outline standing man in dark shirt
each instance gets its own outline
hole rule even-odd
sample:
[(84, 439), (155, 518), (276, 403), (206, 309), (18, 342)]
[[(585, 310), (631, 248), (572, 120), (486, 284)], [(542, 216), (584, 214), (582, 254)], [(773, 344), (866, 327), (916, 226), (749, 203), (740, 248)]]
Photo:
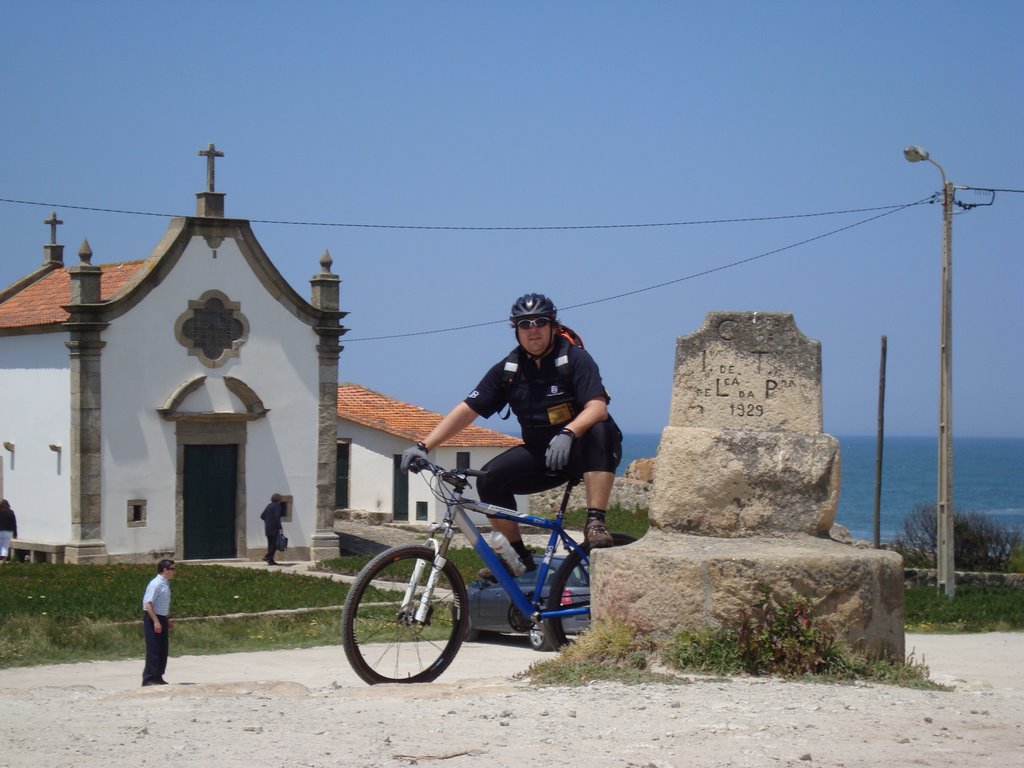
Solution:
[(15, 514), (7, 499), (2, 499), (0, 502), (0, 561), (10, 561), (10, 556), (11, 540), (17, 538), (17, 520)]
[(270, 501), (261, 514), (261, 518), (264, 522), (267, 542), (267, 551), (263, 559), (269, 566), (278, 565), (274, 559), (277, 549), (277, 536), (283, 531), (281, 521), (284, 514), (284, 507), (280, 493), (273, 493)]
[[(508, 405), (520, 423), (524, 442), (492, 459), (482, 469), (488, 473), (476, 482), (481, 501), (515, 509), (515, 494), (533, 494), (559, 486), (572, 477), (583, 477), (587, 500), (586, 544), (591, 547), (610, 547), (614, 542), (604, 523), (615, 471), (621, 458), (621, 433), (608, 412), (608, 398), (596, 362), (582, 347), (568, 342), (561, 334), (555, 304), (545, 295), (532, 293), (516, 299), (509, 316), (519, 346), (510, 357), (494, 365), (467, 398), (446, 415), (424, 440), (403, 452), (402, 469), (407, 470), (412, 459), (421, 458), (471, 424), (479, 416), (488, 417)], [(506, 536), (528, 570), (535, 569), (533, 558), (524, 544), (517, 522), (492, 518), (492, 526)]]

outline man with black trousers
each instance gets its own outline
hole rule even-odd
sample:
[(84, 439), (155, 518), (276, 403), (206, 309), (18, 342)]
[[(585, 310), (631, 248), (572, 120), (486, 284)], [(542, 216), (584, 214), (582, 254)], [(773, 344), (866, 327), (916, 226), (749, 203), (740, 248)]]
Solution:
[(142, 686), (146, 686), (167, 684), (163, 677), (167, 664), (169, 652), (169, 632), (173, 625), (169, 618), (171, 598), (170, 580), (174, 577), (176, 570), (175, 561), (163, 558), (158, 564), (157, 574), (148, 584), (142, 601), (146, 652)]
[(271, 498), (271, 502), (266, 507), (261, 514), (261, 518), (264, 522), (267, 542), (267, 551), (263, 559), (269, 567), (277, 565), (274, 557), (277, 551), (277, 540), (278, 534), (283, 532), (281, 521), (284, 514), (284, 505), (280, 494), (274, 493)]

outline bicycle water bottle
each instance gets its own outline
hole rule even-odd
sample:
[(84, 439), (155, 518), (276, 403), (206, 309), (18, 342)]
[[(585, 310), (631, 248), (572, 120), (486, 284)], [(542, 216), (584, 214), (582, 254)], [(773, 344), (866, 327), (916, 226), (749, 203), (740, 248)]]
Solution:
[(489, 537), (489, 544), (493, 551), (502, 559), (510, 573), (514, 576), (519, 576), (526, 570), (526, 566), (520, 558), (518, 553), (514, 550), (511, 544), (503, 534), (497, 531), (492, 531)]

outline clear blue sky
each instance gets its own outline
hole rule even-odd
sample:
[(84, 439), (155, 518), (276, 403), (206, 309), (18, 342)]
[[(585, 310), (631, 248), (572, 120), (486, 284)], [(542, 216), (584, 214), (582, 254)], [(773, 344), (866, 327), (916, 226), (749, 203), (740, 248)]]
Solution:
[[(908, 164), (901, 153), (907, 143), (924, 145), (957, 185), (1024, 189), (1024, 3), (1004, 2), (726, 2), (364, 3), (348, 2), (6, 3), (0, 32), (1, 198), (45, 203), (46, 207), (0, 202), (0, 287), (40, 265), (49, 209), (56, 206), (69, 265), (86, 237), (100, 263), (147, 257), (166, 229), (167, 218), (76, 210), (69, 205), (191, 216), (206, 164), (195, 152), (212, 141), (226, 153), (216, 170), (229, 217), (341, 224), (473, 227), (540, 227), (678, 222), (800, 215), (914, 203), (941, 189), (939, 171), (929, 163)], [(612, 411), (626, 431), (659, 431), (667, 421), (676, 338), (696, 330), (709, 310), (790, 311), (805, 334), (822, 342), (826, 432), (871, 435), (876, 426), (880, 337), (888, 336), (887, 432), (933, 436), (937, 414), (941, 206), (913, 206), (810, 243), (723, 268), (877, 216), (887, 210), (759, 222), (614, 229), (476, 231), (253, 224), (254, 232), (284, 275), (305, 297), (324, 248), (332, 253), (351, 330), (340, 360), (340, 377), (445, 412), (514, 344), (504, 319), (513, 298), (527, 291), (547, 292), (563, 308), (562, 318), (582, 333), (613, 394)], [(954, 433), (967, 436), (1024, 436), (1024, 263), (1024, 194), (998, 193), (994, 203), (954, 219)], [(385, 340), (370, 339), (473, 324), (466, 330)], [(590, 303), (672, 281), (663, 287)]]

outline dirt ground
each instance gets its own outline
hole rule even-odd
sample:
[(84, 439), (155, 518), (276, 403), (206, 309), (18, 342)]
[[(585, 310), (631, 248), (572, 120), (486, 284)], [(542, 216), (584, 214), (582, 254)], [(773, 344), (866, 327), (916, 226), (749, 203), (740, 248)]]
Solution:
[(876, 685), (837, 686), (758, 679), (687, 678), (677, 685), (593, 684), (578, 688), (534, 688), (513, 676), (540, 658), (521, 638), (467, 644), (450, 669), (434, 684), (366, 686), (350, 671), (339, 646), (301, 650), (171, 658), (167, 674), (170, 686), (141, 688), (141, 648), (139, 661), (86, 663), (0, 670), (0, 765), (20, 768), (182, 766), (190, 768), (371, 766), (419, 766), (514, 768), (542, 764), (660, 768), (688, 766), (1003, 766), (1018, 764), (1024, 751), (1024, 632), (954, 636), (908, 635), (907, 648), (930, 667), (933, 680), (955, 686), (952, 692), (926, 692)]

